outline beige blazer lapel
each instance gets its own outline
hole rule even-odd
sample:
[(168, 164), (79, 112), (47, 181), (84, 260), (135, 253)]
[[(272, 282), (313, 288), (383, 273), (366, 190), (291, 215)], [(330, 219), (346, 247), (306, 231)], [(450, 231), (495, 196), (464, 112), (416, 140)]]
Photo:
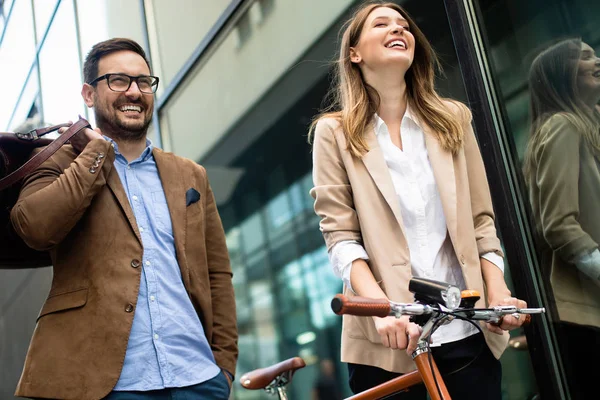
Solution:
[(373, 127), (368, 130), (366, 138), (369, 150), (362, 158), (362, 160), (365, 166), (376, 185), (390, 207), (404, 235), (403, 222), (399, 203), (391, 177), (389, 170), (378, 142)]
[(456, 183), (454, 167), (454, 161), (452, 153), (442, 148), (439, 141), (431, 131), (431, 129), (425, 124), (421, 123), (424, 132), (427, 151), (429, 159), (440, 195), (441, 200), (449, 232), (453, 243), (456, 243), (458, 229), (457, 220), (457, 210), (458, 204), (456, 190)]
[(115, 196), (127, 218), (131, 227), (141, 245), (142, 242), (141, 235), (138, 229), (137, 223), (126, 193), (123, 186), (115, 166), (113, 167), (107, 178), (107, 184)]

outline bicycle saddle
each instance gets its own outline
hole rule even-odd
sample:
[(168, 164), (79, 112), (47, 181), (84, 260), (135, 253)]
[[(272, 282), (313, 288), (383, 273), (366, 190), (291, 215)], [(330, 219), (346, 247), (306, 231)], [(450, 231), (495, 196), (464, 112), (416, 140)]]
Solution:
[(240, 379), (241, 385), (246, 389), (256, 390), (257, 389), (264, 389), (281, 375), (287, 373), (288, 375), (287, 380), (289, 381), (295, 371), (302, 368), (306, 365), (303, 359), (299, 357), (294, 357), (268, 367), (257, 369), (244, 374)]

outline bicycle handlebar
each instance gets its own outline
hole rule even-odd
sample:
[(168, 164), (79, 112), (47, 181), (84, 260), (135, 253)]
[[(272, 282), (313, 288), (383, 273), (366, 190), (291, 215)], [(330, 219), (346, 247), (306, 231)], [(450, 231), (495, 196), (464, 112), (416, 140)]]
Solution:
[(385, 299), (374, 299), (356, 296), (350, 299), (341, 294), (337, 294), (332, 300), (331, 305), (332, 310), (338, 315), (348, 314), (358, 316), (372, 316), (385, 317), (391, 315), (391, 303)]
[(435, 312), (453, 315), (466, 319), (490, 322), (498, 325), (502, 322), (502, 318), (507, 315), (525, 315), (524, 326), (530, 323), (531, 319), (531, 314), (540, 314), (545, 312), (545, 308), (526, 308), (520, 309), (514, 306), (497, 306), (485, 309), (459, 308), (451, 311), (446, 309), (442, 306), (438, 306), (416, 303), (398, 303), (390, 301), (386, 299), (374, 299), (357, 296), (350, 298), (338, 293), (332, 300), (331, 305), (332, 310), (338, 315), (373, 316), (382, 317), (408, 315), (426, 315)]

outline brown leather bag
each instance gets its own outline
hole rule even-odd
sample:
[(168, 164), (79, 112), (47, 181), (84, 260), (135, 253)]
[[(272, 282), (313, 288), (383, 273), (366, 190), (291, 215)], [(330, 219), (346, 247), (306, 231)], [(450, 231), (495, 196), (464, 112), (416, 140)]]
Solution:
[[(45, 267), (51, 265), (49, 253), (45, 251), (36, 251), (27, 246), (14, 231), (10, 219), (10, 212), (18, 198), (24, 177), (31, 173), (63, 146), (69, 139), (83, 129), (90, 126), (87, 120), (80, 117), (78, 121), (73, 124), (67, 123), (33, 130), (27, 133), (0, 133), (0, 269)], [(69, 127), (64, 133), (54, 140), (41, 137), (62, 127)], [(39, 152), (32, 156), (33, 150), (42, 147), (46, 147)]]

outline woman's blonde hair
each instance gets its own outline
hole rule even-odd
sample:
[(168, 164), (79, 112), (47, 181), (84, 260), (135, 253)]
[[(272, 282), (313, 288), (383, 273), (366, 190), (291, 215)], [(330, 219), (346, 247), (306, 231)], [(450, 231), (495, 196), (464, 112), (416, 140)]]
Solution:
[(530, 136), (524, 159), (524, 173), (527, 178), (532, 174), (536, 162), (535, 157), (536, 150), (540, 142), (544, 139), (542, 126), (553, 116), (559, 114), (565, 117), (578, 131), (589, 145), (600, 152), (600, 120), (596, 111), (585, 104), (578, 93), (577, 82), (578, 63), (580, 59), (582, 50), (580, 38), (572, 38), (559, 41), (539, 53), (532, 62), (529, 73), (530, 105), (530, 117), (531, 121)]
[[(455, 114), (444, 104), (443, 99), (434, 91), (435, 67), (441, 70), (439, 61), (432, 47), (409, 14), (400, 6), (394, 3), (378, 1), (365, 3), (357, 9), (351, 18), (343, 25), (339, 57), (336, 63), (334, 82), (330, 93), (331, 103), (318, 115), (313, 119), (309, 132), (309, 142), (319, 120), (326, 118), (335, 118), (341, 123), (348, 145), (348, 149), (355, 157), (360, 157), (369, 151), (365, 138), (365, 133), (379, 106), (380, 99), (376, 90), (364, 81), (359, 66), (350, 60), (350, 49), (358, 44), (363, 27), (370, 13), (377, 8), (386, 7), (397, 11), (408, 21), (409, 29), (415, 39), (414, 61), (405, 75), (408, 101), (414, 114), (433, 130), (444, 149), (455, 153), (462, 147), (464, 134), (461, 124), (462, 118), (456, 118)], [(466, 114), (466, 106), (456, 102), (462, 114)]]

